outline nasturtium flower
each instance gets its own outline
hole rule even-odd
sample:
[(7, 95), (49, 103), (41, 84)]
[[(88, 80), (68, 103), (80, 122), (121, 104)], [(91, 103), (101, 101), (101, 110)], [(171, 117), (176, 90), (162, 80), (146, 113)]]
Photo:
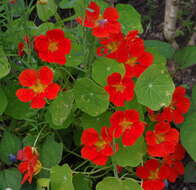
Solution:
[(35, 147), (27, 146), (26, 145), (23, 149), (18, 151), (17, 156), (17, 160), (21, 161), (22, 162), (18, 165), (18, 169), (23, 175), (24, 173), (24, 176), (21, 182), (21, 184), (24, 184), (27, 180), (30, 183), (32, 183), (32, 179), (34, 175), (37, 175), (40, 171), (42, 167), (41, 162), (39, 160), (39, 155)]
[(110, 121), (111, 124), (110, 131), (111, 136), (118, 138), (122, 136), (122, 144), (126, 146), (129, 146), (134, 145), (138, 138), (141, 137), (144, 131), (145, 123), (141, 121), (140, 122), (140, 117), (138, 112), (135, 110), (128, 110), (124, 111), (117, 111), (111, 116)]
[(165, 184), (164, 185), (164, 180), (168, 178), (169, 172), (168, 167), (164, 165), (161, 164), (158, 160), (154, 159), (149, 159), (151, 160), (147, 160), (144, 164), (144, 166), (141, 166), (136, 169), (136, 175), (142, 179), (143, 179), (143, 181), (142, 186), (144, 190), (161, 190), (164, 188)]
[(30, 104), (32, 108), (42, 108), (44, 107), (46, 103), (46, 99), (52, 100), (56, 98), (60, 90), (60, 86), (57, 84), (53, 82), (53, 75), (54, 75), (52, 70), (46, 66), (42, 66), (38, 71), (33, 69), (27, 69), (22, 72), (19, 76), (18, 78), (21, 85), (28, 88), (23, 88), (19, 89), (16, 91), (16, 95), (20, 101), (25, 102), (31, 102), (31, 104)]
[(114, 73), (109, 76), (108, 75), (107, 83), (108, 83), (106, 87), (105, 85), (105, 89), (110, 96), (110, 102), (111, 102), (116, 106), (124, 106), (124, 102), (132, 100), (134, 96), (134, 83), (130, 77), (125, 77), (127, 76), (122, 77), (121, 74), (117, 73)]
[(100, 134), (93, 128), (89, 128), (83, 131), (81, 139), (82, 144), (84, 145), (81, 151), (81, 153), (82, 157), (91, 161), (95, 164), (98, 165), (105, 165), (108, 160), (109, 156), (112, 156), (118, 149), (118, 148), (117, 144), (113, 146), (112, 138), (109, 134), (108, 129), (107, 127), (102, 127), (101, 134)]
[(92, 1), (87, 8), (85, 18), (80, 17), (78, 18), (77, 19), (78, 22), (85, 27), (88, 27), (92, 29), (92, 34), (97, 37), (100, 38), (107, 37), (111, 34), (116, 34), (120, 32), (121, 30), (121, 26), (119, 22), (118, 21), (119, 16), (117, 11), (115, 8), (111, 7), (106, 8), (104, 11), (103, 15), (101, 15), (100, 11), (100, 7), (94, 2)]
[(170, 124), (167, 122), (160, 122), (155, 124), (154, 129), (153, 131), (147, 131), (145, 139), (148, 146), (147, 147), (148, 154), (155, 157), (163, 157), (168, 155), (174, 152), (175, 150), (175, 148), (179, 141), (179, 132), (175, 129), (170, 127)]
[(70, 53), (71, 47), (71, 41), (67, 38), (66, 38), (63, 30), (59, 29), (53, 29), (46, 32), (46, 35), (40, 35), (34, 38), (34, 48), (35, 50), (38, 54), (39, 58), (43, 61), (51, 63), (56, 63), (62, 65), (66, 63), (66, 55)]
[(175, 182), (179, 175), (180, 176), (184, 174), (184, 166), (181, 160), (185, 157), (185, 151), (181, 144), (178, 144), (175, 148), (175, 152), (163, 158), (163, 163), (168, 166), (170, 174), (168, 177), (168, 180), (171, 182)]
[(174, 91), (171, 104), (167, 107), (165, 107), (159, 117), (159, 120), (165, 120), (171, 122), (173, 121), (176, 124), (180, 124), (184, 121), (184, 117), (183, 114), (187, 113), (190, 107), (190, 102), (189, 98), (186, 97), (186, 89), (184, 87), (180, 86), (178, 87), (176, 87), (175, 91)]

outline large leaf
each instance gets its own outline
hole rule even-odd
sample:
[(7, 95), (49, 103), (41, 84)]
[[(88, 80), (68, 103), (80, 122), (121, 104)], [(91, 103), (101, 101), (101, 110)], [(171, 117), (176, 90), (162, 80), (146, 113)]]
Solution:
[(54, 16), (57, 10), (57, 6), (56, 5), (55, 0), (47, 0), (47, 3), (38, 3), (42, 0), (38, 0), (40, 1), (37, 1), (36, 5), (38, 17), (41, 19), (39, 20), (46, 21), (52, 16)]
[(68, 165), (66, 164), (62, 166), (56, 166), (52, 167), (50, 174), (51, 184), (51, 190), (74, 190), (74, 188), (72, 182), (72, 171)]
[(189, 162), (188, 163), (185, 168), (184, 178), (184, 182), (187, 183), (196, 183), (196, 162), (191, 161)]
[(196, 111), (195, 113), (189, 114), (186, 118), (185, 122), (181, 125), (180, 131), (181, 141), (183, 145), (187, 151), (194, 161), (196, 161), (196, 147), (195, 149), (196, 141)]
[(140, 185), (133, 179), (129, 179), (131, 178), (125, 180), (124, 179), (123, 184), (130, 188), (130, 190), (143, 190), (141, 186), (142, 185)]
[(16, 96), (16, 90), (20, 88), (19, 86), (13, 85), (8, 85), (8, 86), (4, 88), (6, 96), (7, 96), (8, 102), (7, 109), (6, 107), (5, 113), (10, 116), (14, 118), (15, 119), (22, 120), (28, 118), (29, 118), (36, 113), (36, 110), (31, 109), (28, 103), (24, 103), (19, 100)]
[(190, 66), (194, 64), (196, 64), (196, 46), (188, 46), (190, 47), (186, 47), (176, 51), (175, 56), (174, 54), (174, 59), (176, 62), (182, 69)]
[(92, 116), (97, 116), (106, 111), (109, 105), (109, 97), (105, 90), (99, 86), (91, 80), (87, 78), (82, 78), (77, 80), (74, 86), (74, 92), (76, 104), (78, 108)]
[(2, 112), (4, 112), (6, 108), (8, 103), (7, 98), (2, 88), (0, 86), (0, 115), (4, 113)]
[(22, 179), (22, 176), (20, 172), (15, 168), (11, 168), (4, 170), (0, 171), (0, 189), (3, 190), (11, 189), (16, 190), (21, 190), (21, 183), (20, 183)]
[(190, 112), (196, 112), (196, 84), (192, 89), (192, 93), (191, 102)]
[(171, 59), (173, 57), (175, 50), (171, 45), (171, 44), (157, 40), (147, 40), (143, 41), (145, 42), (145, 47), (148, 48), (152, 48), (158, 51), (160, 54), (161, 55), (167, 58), (167, 59)]
[[(40, 160), (43, 166), (43, 167), (50, 168), (55, 165), (59, 163), (61, 161), (63, 149), (63, 145), (62, 143), (58, 143), (54, 140), (54, 136), (48, 136), (41, 148), (40, 153)], [(46, 173), (43, 176), (45, 177), (46, 176), (48, 177)]]
[(46, 190), (49, 190), (50, 183), (50, 179), (48, 178), (39, 178), (37, 181), (37, 189), (35, 190), (44, 190), (42, 189)]
[(90, 180), (91, 179), (82, 174), (75, 174), (73, 178), (74, 190), (92, 190), (92, 181)]
[(142, 74), (139, 78), (136, 83), (135, 92), (139, 103), (148, 107), (153, 110), (158, 110), (162, 108), (160, 107), (167, 106), (170, 104), (175, 87), (173, 82), (165, 66), (153, 64), (145, 71)]
[(72, 109), (72, 107), (74, 100), (74, 96), (72, 90), (68, 90), (68, 91), (63, 92), (59, 94), (57, 98), (50, 104), (49, 111), (51, 115), (53, 123), (58, 126), (58, 125), (62, 125), (65, 121), (69, 115)]
[(104, 58), (105, 57), (97, 59), (96, 60), (93, 64), (92, 69), (92, 78), (98, 83), (103, 86), (106, 86), (107, 84), (107, 77), (113, 73), (116, 72), (121, 73), (119, 74), (124, 75), (124, 68), (123, 64), (117, 63), (115, 60)]
[(12, 163), (9, 159), (9, 155), (16, 155), (17, 151), (20, 149), (21, 149), (22, 144), (19, 138), (16, 136), (6, 131), (5, 131), (3, 135), (3, 137), (0, 143), (0, 159), (4, 162), (9, 165), (9, 164), (13, 164)]
[(120, 144), (119, 151), (115, 154), (112, 157), (112, 159), (116, 164), (124, 167), (127, 166), (135, 167), (139, 165), (143, 160), (143, 156), (146, 152), (146, 147), (143, 136), (140, 138), (139, 138), (133, 146), (123, 146), (121, 142)]
[(0, 79), (4, 77), (8, 74), (9, 74), (11, 67), (10, 69), (10, 65), (6, 56), (2, 48), (0, 46)]
[(122, 24), (122, 30), (125, 34), (129, 31), (133, 30), (137, 30), (141, 33), (143, 32), (143, 28), (141, 22), (141, 17), (140, 15), (134, 7), (130, 5), (126, 4), (118, 4), (116, 7), (119, 13), (120, 17), (118, 21)]

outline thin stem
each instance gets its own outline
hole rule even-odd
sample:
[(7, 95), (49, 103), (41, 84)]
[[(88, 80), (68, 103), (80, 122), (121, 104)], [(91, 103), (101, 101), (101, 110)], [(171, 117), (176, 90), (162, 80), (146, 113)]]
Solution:
[(101, 168), (95, 171), (91, 172), (83, 172), (77, 171), (73, 171), (73, 173), (80, 173), (86, 175), (91, 175), (95, 174), (99, 172), (107, 169), (111, 167), (103, 167), (105, 168)]
[(89, 161), (87, 160), (83, 162), (75, 168), (73, 169), (76, 170), (78, 169), (87, 163)]
[(45, 127), (43, 127), (38, 134), (34, 142), (33, 147), (35, 147), (38, 140), (42, 132)]

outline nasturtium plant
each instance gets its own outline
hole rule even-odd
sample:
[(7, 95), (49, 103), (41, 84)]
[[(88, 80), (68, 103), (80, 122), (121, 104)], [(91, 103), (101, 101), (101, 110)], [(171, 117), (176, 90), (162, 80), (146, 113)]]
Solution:
[[(151, 40), (148, 36), (148, 28), (142, 16), (131, 3), (121, 3), (117, 1), (83, 0), (38, 0), (33, 1), (9, 0), (0, 2), (0, 72), (0, 190), (136, 190), (163, 190), (167, 183), (172, 183), (185, 173), (184, 182), (195, 182), (189, 175), (189, 170), (195, 176), (193, 159), (196, 162), (196, 153), (195, 149), (196, 139), (195, 119), (196, 91), (195, 85), (192, 90), (180, 83), (176, 76), (185, 68), (192, 67), (195, 63), (195, 46), (183, 47), (177, 50), (169, 43), (157, 40)], [(183, 161), (186, 151), (192, 160), (185, 166)]]

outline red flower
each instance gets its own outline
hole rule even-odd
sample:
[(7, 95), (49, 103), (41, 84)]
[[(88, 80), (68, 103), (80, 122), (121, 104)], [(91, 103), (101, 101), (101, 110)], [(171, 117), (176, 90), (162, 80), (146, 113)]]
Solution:
[(110, 130), (110, 132), (115, 138), (119, 138), (121, 135), (122, 137), (122, 141), (123, 145), (128, 146), (134, 145), (134, 144), (139, 137), (143, 134), (145, 123), (139, 120), (139, 113), (135, 110), (128, 110), (124, 111), (117, 111), (111, 116), (110, 121), (111, 125)]
[(12, 4), (16, 3), (17, 0), (8, 0), (10, 4)]
[(159, 120), (165, 120), (171, 122), (172, 120), (175, 124), (179, 124), (183, 122), (184, 120), (183, 114), (187, 113), (190, 107), (190, 101), (186, 96), (185, 98), (186, 93), (186, 89), (184, 87), (178, 86), (180, 87), (176, 87), (176, 88), (173, 95), (171, 104), (169, 106), (164, 108), (163, 111), (159, 117)]
[[(23, 56), (25, 52), (24, 53), (25, 45), (28, 45), (29, 44), (29, 37), (27, 36), (25, 36), (23, 40), (24, 40), (24, 42), (21, 42), (18, 44), (18, 54), (19, 56)], [(25, 42), (25, 43), (24, 43)]]
[(46, 35), (42, 35), (35, 37), (34, 43), (34, 47), (38, 54), (39, 58), (43, 61), (45, 61), (51, 63), (57, 63), (62, 65), (66, 63), (66, 59), (65, 55), (69, 54), (70, 53), (71, 45), (71, 41), (67, 38), (64, 37), (64, 31), (63, 31), (59, 29), (54, 29), (46, 32)]
[(53, 83), (53, 73), (51, 69), (50, 70), (47, 66), (43, 66), (45, 67), (42, 67), (37, 71), (33, 69), (27, 69), (22, 72), (19, 76), (19, 81), (21, 85), (29, 88), (23, 88), (19, 89), (16, 91), (16, 95), (19, 99), (20, 101), (25, 102), (31, 102), (31, 107), (34, 108), (42, 108), (44, 107), (46, 103), (45, 99), (49, 99), (50, 100), (55, 99), (58, 94), (60, 87), (57, 83)]
[(109, 76), (108, 77), (107, 81), (108, 85), (106, 86), (105, 87), (106, 92), (107, 91), (110, 96), (110, 101), (116, 106), (124, 106), (124, 101), (129, 101), (133, 99), (134, 95), (134, 82), (130, 79), (132, 78), (125, 77), (127, 76), (123, 77), (118, 73), (114, 73)]
[(168, 175), (168, 180), (171, 182), (175, 182), (178, 176), (183, 175), (184, 173), (184, 166), (182, 162), (180, 161), (183, 159), (185, 155), (185, 151), (183, 147), (181, 146), (183, 145), (178, 144), (175, 148), (175, 152), (163, 158), (163, 163), (167, 165), (169, 169), (170, 173), (169, 177)]
[(165, 185), (163, 181), (163, 180), (167, 179), (167, 178), (169, 174), (168, 171), (169, 173), (168, 167), (164, 165), (161, 165), (158, 160), (152, 159), (145, 162), (144, 166), (141, 166), (136, 169), (136, 175), (142, 179), (144, 180), (142, 186), (144, 190), (161, 190), (163, 189)]
[(147, 131), (146, 136), (146, 142), (148, 146), (148, 154), (152, 156), (159, 157), (163, 157), (168, 155), (169, 154), (174, 152), (175, 150), (175, 148), (179, 141), (179, 132), (175, 129), (170, 127), (169, 123), (165, 122), (160, 122), (156, 124), (155, 127), (154, 131)]
[(82, 25), (86, 27), (92, 28), (92, 31), (93, 35), (100, 38), (107, 37), (111, 34), (116, 34), (120, 32), (121, 28), (121, 26), (119, 22), (117, 21), (119, 17), (117, 10), (115, 8), (111, 7), (106, 8), (102, 16), (100, 13), (100, 7), (94, 2), (90, 2), (90, 3), (87, 9), (86, 10), (86, 14), (85, 18), (78, 18), (77, 21)]
[(97, 131), (93, 128), (89, 128), (83, 131), (82, 138), (81, 136), (81, 141), (84, 146), (81, 151), (81, 153), (82, 157), (87, 159), (90, 160), (97, 165), (105, 165), (107, 161), (109, 156), (111, 156), (116, 152), (118, 148), (116, 144), (115, 150), (113, 150), (112, 142), (112, 138), (109, 136), (108, 135), (108, 131), (107, 127), (103, 127), (101, 131), (101, 135), (99, 135)]
[(40, 161), (39, 160), (39, 155), (37, 151), (34, 147), (28, 146), (27, 146), (22, 149), (24, 150), (19, 150), (17, 154), (17, 160), (23, 161), (19, 164), (18, 169), (24, 176), (22, 180), (21, 184), (24, 184), (26, 180), (27, 181), (30, 183), (32, 182), (32, 177), (40, 172), (42, 166)]

